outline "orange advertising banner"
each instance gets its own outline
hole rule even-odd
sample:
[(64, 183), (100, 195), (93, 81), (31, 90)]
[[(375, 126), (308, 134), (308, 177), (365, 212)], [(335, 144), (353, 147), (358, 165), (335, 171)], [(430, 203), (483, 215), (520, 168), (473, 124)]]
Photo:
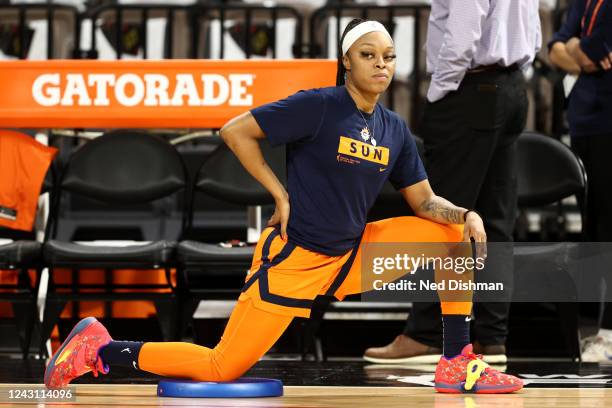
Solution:
[(300, 90), (335, 85), (336, 62), (332, 60), (254, 60), (235, 61), (213, 60), (113, 61), (83, 60), (50, 60), (46, 61), (0, 61), (0, 127), (29, 128), (220, 128), (231, 118), (254, 107), (283, 98)]

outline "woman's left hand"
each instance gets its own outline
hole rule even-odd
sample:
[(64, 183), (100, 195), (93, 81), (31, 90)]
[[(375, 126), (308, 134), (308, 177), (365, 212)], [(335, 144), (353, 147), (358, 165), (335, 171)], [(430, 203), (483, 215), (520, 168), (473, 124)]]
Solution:
[(464, 241), (469, 243), (471, 238), (475, 240), (476, 246), (476, 251), (477, 257), (486, 258), (487, 254), (487, 250), (486, 246), (487, 238), (482, 218), (475, 212), (471, 211), (468, 212), (464, 226)]

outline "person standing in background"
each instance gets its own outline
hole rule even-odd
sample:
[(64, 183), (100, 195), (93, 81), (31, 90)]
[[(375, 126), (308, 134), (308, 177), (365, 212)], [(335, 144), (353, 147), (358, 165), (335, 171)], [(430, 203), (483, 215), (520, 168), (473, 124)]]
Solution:
[[(425, 161), (431, 184), (436, 191), (460, 205), (477, 210), (483, 217), (489, 242), (512, 242), (517, 196), (515, 155), (517, 138), (525, 126), (528, 104), (523, 72), (530, 67), (541, 45), (541, 32), (537, 0), (481, 0), (463, 1), (433, 0), (426, 39), (427, 69), (431, 76), (421, 133), (425, 143)], [(387, 346), (367, 349), (363, 357), (368, 361), (378, 363), (435, 363), (441, 354), (442, 330), (439, 304), (415, 302), (404, 331)], [(488, 363), (502, 363), (506, 362), (505, 345), (510, 304), (506, 302), (474, 303), (475, 353), (484, 354)], [(509, 291), (512, 286), (512, 270), (506, 265), (496, 265), (490, 268)], [(489, 252), (488, 263), (501, 258)]]
[[(588, 241), (612, 242), (612, 164), (609, 158), (612, 146), (612, 0), (575, 0), (570, 6), (564, 24), (549, 43), (549, 54), (551, 62), (556, 66), (572, 74), (579, 76), (570, 93), (567, 116), (569, 124), (572, 146), (584, 163), (588, 178), (587, 215), (585, 229)], [(599, 331), (597, 335), (584, 339), (582, 346), (582, 360), (586, 362), (609, 361), (612, 354), (612, 306), (607, 302), (600, 314)]]

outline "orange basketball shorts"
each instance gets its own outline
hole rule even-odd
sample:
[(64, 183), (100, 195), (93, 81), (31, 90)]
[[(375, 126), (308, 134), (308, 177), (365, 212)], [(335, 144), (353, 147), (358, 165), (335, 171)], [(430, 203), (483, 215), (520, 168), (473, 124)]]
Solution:
[[(359, 244), (342, 256), (330, 256), (314, 252), (283, 240), (280, 236), (278, 227), (269, 227), (264, 230), (255, 249), (252, 265), (247, 275), (244, 287), (239, 300), (251, 299), (256, 308), (278, 314), (297, 317), (309, 317), (313, 301), (319, 295), (332, 295), (341, 300), (347, 295), (361, 293), (361, 244), (370, 243), (393, 243), (460, 242), (463, 238), (463, 225), (445, 225), (421, 218), (405, 216), (381, 220), (367, 224)], [(442, 302), (442, 314), (471, 314), (471, 302)]]

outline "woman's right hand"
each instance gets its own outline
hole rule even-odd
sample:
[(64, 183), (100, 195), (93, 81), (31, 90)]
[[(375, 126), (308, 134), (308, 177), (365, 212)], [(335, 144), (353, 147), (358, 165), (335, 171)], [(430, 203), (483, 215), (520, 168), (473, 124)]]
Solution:
[(596, 63), (590, 60), (590, 58), (585, 54), (581, 48), (580, 43), (580, 39), (576, 37), (572, 37), (566, 44), (567, 51), (574, 59), (580, 66), (584, 72), (589, 73), (593, 73), (597, 71), (598, 67)]
[(286, 230), (290, 212), (290, 206), (288, 196), (285, 196), (281, 198), (276, 200), (276, 205), (275, 210), (268, 222), (268, 226), (272, 226), (280, 224), (281, 238), (285, 241), (287, 241), (287, 235)]
[(607, 56), (603, 58), (600, 62), (601, 67), (605, 70), (609, 70), (612, 69), (612, 52), (610, 52)]

